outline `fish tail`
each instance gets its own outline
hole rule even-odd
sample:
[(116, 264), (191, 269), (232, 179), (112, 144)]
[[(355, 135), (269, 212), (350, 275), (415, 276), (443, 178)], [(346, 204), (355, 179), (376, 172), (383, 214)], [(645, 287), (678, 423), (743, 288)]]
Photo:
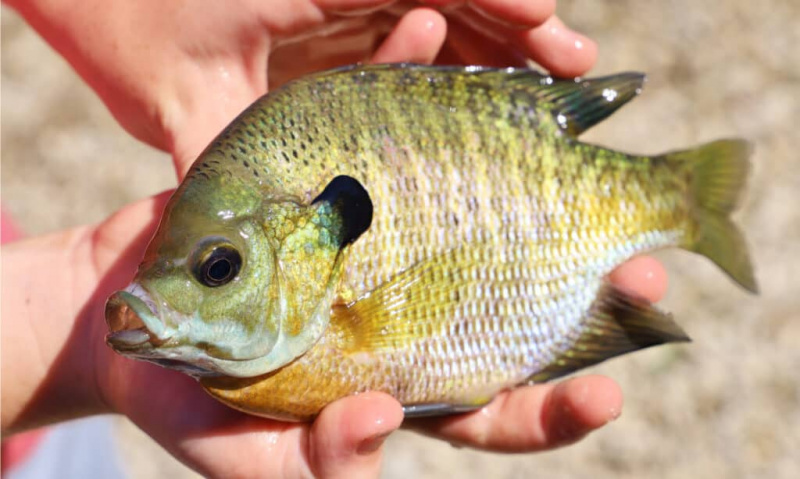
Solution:
[(748, 291), (758, 294), (758, 289), (747, 247), (743, 234), (730, 218), (731, 212), (735, 210), (743, 191), (747, 178), (752, 147), (747, 141), (739, 139), (724, 139), (702, 145), (694, 149), (670, 153), (664, 156), (670, 161), (676, 161), (686, 164), (690, 170), (689, 189), (692, 216), (695, 222), (694, 234), (690, 236), (684, 247), (709, 258), (738, 283)]

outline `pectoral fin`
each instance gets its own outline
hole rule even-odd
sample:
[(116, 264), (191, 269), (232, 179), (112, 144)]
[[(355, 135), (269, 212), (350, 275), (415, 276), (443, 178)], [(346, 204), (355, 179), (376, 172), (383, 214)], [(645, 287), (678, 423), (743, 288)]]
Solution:
[(532, 383), (539, 383), (558, 378), (617, 356), (664, 343), (691, 341), (685, 332), (672, 320), (671, 316), (658, 310), (648, 301), (631, 295), (607, 283), (601, 289), (599, 295), (585, 319), (583, 332), (570, 350), (563, 354), (547, 367), (531, 376), (528, 381)]
[(469, 270), (476, 268), (477, 264), (467, 255), (459, 255), (456, 250), (425, 260), (399, 274), (371, 292), (351, 304), (335, 306), (332, 312), (334, 320), (350, 330), (354, 348), (372, 351), (401, 348), (418, 338), (442, 333), (444, 327), (457, 316), (456, 310), (465, 295), (459, 291), (464, 287)]

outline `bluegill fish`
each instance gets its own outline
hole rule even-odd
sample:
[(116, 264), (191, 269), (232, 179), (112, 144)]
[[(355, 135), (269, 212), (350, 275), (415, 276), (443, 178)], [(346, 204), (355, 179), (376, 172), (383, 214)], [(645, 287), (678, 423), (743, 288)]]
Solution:
[(587, 80), (557, 80), (528, 69), (506, 69), (381, 65), (338, 69), (302, 78), (261, 98), (238, 117), (204, 151), (172, 197), (132, 284), (111, 297), (106, 307), (109, 345), (121, 354), (193, 374), (213, 397), (250, 414), (290, 420), (308, 420), (334, 399), (368, 390), (385, 391), (402, 402), (408, 415), (448, 414), (482, 406), (501, 390), (525, 383), (546, 381), (627, 352), (688, 338), (670, 316), (606, 281), (606, 274), (634, 255), (673, 245), (707, 256), (749, 292), (757, 289), (743, 237), (730, 219), (746, 180), (750, 147), (743, 140), (720, 140), (691, 149), (652, 156), (631, 155), (577, 141), (576, 137), (639, 93), (644, 77), (634, 72)]

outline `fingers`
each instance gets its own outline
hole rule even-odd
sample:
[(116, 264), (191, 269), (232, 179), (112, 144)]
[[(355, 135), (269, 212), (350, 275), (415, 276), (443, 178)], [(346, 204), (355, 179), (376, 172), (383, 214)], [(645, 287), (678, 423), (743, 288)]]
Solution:
[(403, 419), (403, 413), (400, 404), (390, 396), (382, 393), (369, 392), (339, 400), (327, 406), (313, 424), (309, 438), (309, 450), (308, 455), (310, 466), (316, 476), (326, 478), (345, 478), (378, 477), (382, 458), (382, 444), (386, 437), (400, 426)]
[(667, 274), (660, 262), (652, 257), (646, 256), (639, 256), (633, 258), (615, 269), (609, 276), (610, 280), (622, 289), (633, 293), (652, 302), (657, 302), (661, 300), (666, 293), (668, 283), (667, 278)]
[(395, 0), (314, 0), (315, 4), (324, 11), (344, 15), (354, 15), (367, 13), (387, 6), (395, 2)]
[(447, 14), (449, 22), (446, 47), (455, 50), (464, 63), (491, 65), (506, 62), (510, 65), (520, 64), (520, 59), (532, 59), (557, 77), (573, 77), (583, 75), (594, 65), (597, 55), (597, 45), (590, 39), (568, 28), (556, 16), (551, 16), (542, 23), (527, 29), (512, 28), (500, 22), (490, 20), (475, 10), (461, 9)]
[[(161, 214), (172, 192), (170, 190), (149, 198), (132, 203), (117, 211), (94, 229), (91, 239), (93, 265), (96, 269), (95, 273), (98, 277), (105, 276), (110, 268), (114, 266), (121, 269), (121, 275), (128, 279), (141, 259), (145, 248), (155, 229)], [(128, 266), (120, 268), (123, 264)]]
[(373, 55), (371, 62), (376, 63), (409, 62), (427, 64), (432, 63), (444, 43), (447, 31), (446, 21), (440, 13), (434, 10), (425, 8), (413, 9), (404, 15), (389, 35)]
[(554, 15), (556, 6), (555, 0), (538, 0), (534, 1), (526, 0), (471, 0), (469, 3), (470, 7), (490, 18), (501, 23), (519, 27), (531, 27), (540, 25)]
[(437, 59), (437, 63), (447, 64), (478, 65), (496, 67), (519, 66), (525, 66), (529, 54), (519, 45), (509, 42), (509, 31), (487, 21), (474, 13), (465, 11), (448, 18), (447, 38)]
[(409, 421), (409, 426), (418, 431), (450, 442), (455, 445), (472, 447), (499, 452), (529, 452), (550, 449), (578, 441), (590, 432), (619, 417), (622, 406), (622, 394), (616, 383), (602, 376), (589, 376), (572, 379), (558, 384), (548, 384), (524, 387), (502, 393), (487, 406), (474, 413), (451, 417)]
[(623, 402), (622, 392), (618, 385), (610, 379), (602, 376), (587, 376), (573, 379), (560, 383), (555, 386), (545, 404), (542, 423), (548, 447), (562, 446), (578, 441), (592, 431), (618, 418), (621, 413)]
[(517, 34), (517, 41), (521, 43), (534, 61), (540, 64), (554, 75), (561, 77), (573, 77), (582, 75), (594, 65), (597, 57), (597, 46), (592, 40), (568, 28), (557, 17), (552, 16), (544, 23), (537, 27)]
[[(529, 57), (556, 76), (571, 77), (583, 75), (594, 65), (597, 55), (597, 46), (591, 39), (568, 28), (555, 15), (555, 0), (527, 1), (523, 0), (428, 0), (424, 2), (441, 10), (451, 21), (446, 28), (440, 14), (431, 9), (416, 8), (408, 12), (375, 54), (372, 61), (376, 63), (403, 61), (430, 63), (444, 42), (442, 37), (447, 27), (447, 43), (440, 61), (498, 66), (519, 65), (522, 59)], [(380, 0), (316, 0), (325, 11), (359, 13), (388, 6), (387, 2)]]

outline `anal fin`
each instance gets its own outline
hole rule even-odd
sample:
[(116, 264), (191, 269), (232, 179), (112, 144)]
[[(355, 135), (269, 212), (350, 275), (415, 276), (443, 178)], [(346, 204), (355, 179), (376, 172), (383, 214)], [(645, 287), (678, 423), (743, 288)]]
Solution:
[(659, 311), (647, 300), (634, 296), (607, 283), (601, 289), (596, 300), (585, 318), (582, 331), (575, 344), (552, 363), (528, 378), (528, 382), (539, 383), (558, 378), (617, 356), (665, 343), (691, 341), (686, 333), (674, 322), (669, 314)]

